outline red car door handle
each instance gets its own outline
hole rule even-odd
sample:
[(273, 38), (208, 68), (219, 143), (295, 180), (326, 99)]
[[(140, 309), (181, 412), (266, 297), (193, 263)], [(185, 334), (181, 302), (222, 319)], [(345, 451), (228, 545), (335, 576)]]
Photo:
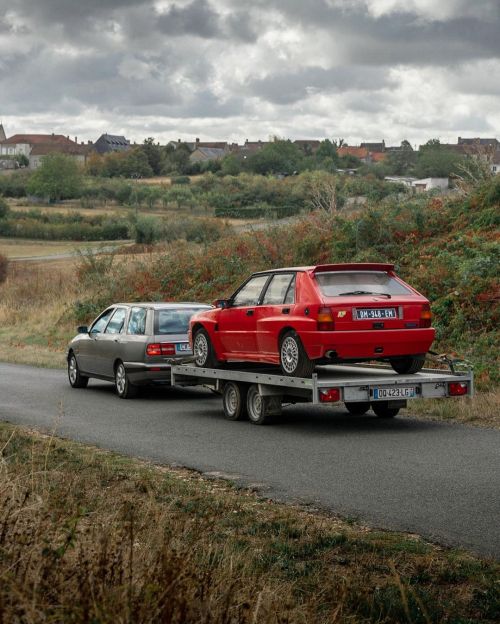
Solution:
[(253, 316), (254, 312), (254, 311), (252, 308), (251, 310), (247, 310), (246, 315), (249, 316)]
[(282, 311), (283, 314), (289, 314), (290, 312), (290, 308), (283, 308)]

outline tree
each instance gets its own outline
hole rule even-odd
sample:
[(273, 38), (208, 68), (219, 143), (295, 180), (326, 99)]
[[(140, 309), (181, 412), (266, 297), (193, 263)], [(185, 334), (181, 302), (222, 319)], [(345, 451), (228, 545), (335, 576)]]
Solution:
[(264, 175), (272, 173), (278, 173), (291, 174), (302, 169), (304, 157), (300, 149), (289, 140), (276, 140), (266, 145), (260, 150), (252, 155), (248, 159), (248, 168), (255, 173)]
[(82, 181), (82, 175), (79, 167), (73, 158), (62, 154), (50, 154), (42, 158), (41, 166), (34, 172), (29, 181), (27, 187), (28, 193), (39, 197), (46, 198), (50, 201), (56, 201), (77, 197), (80, 190)]
[(242, 160), (233, 154), (229, 154), (222, 159), (221, 164), (221, 170), (224, 175), (230, 175), (235, 176), (242, 172), (243, 168)]
[(175, 147), (171, 145), (167, 146), (164, 150), (164, 156), (162, 168), (162, 173), (167, 174), (173, 173), (186, 174), (190, 173), (190, 156), (191, 152), (189, 148), (186, 144), (182, 143)]
[(421, 178), (432, 177), (446, 177), (459, 172), (464, 160), (463, 156), (441, 145), (438, 139), (432, 139), (420, 148), (414, 170), (416, 176)]
[(162, 149), (160, 145), (155, 143), (154, 138), (148, 137), (144, 142), (140, 149), (143, 151), (147, 159), (149, 165), (154, 175), (159, 175), (161, 172), (163, 164), (162, 157)]
[(400, 149), (390, 152), (386, 162), (387, 170), (393, 175), (406, 175), (410, 174), (417, 160), (417, 154), (413, 149), (409, 141), (403, 140), (401, 143)]

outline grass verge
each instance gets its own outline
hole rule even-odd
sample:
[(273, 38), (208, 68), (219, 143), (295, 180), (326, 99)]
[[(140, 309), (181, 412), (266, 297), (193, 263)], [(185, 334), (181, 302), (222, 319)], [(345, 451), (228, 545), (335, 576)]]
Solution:
[(0, 424), (0, 622), (82, 622), (275, 623), (336, 622), (419, 623), (442, 622), (467, 624), (496, 622), (499, 615), (499, 565), (459, 552), (436, 547), (415, 536), (372, 530), (299, 508), (269, 502), (248, 491), (238, 491), (226, 482), (209, 480), (191, 471), (158, 467), (90, 447)]

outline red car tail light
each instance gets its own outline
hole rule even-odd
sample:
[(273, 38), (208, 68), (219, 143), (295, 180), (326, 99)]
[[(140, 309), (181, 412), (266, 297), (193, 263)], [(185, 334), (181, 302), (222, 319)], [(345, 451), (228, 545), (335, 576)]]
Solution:
[(448, 385), (448, 389), (450, 396), (462, 396), (468, 394), (468, 387), (467, 383), (459, 382), (450, 382)]
[(424, 304), (421, 311), (420, 318), (420, 327), (424, 328), (429, 327), (431, 327), (432, 321), (432, 315), (431, 311), (430, 306), (429, 304)]
[(332, 313), (331, 308), (323, 307), (318, 310), (317, 325), (319, 331), (330, 331), (335, 329), (334, 319)]
[(329, 388), (327, 389), (321, 389), (319, 393), (320, 402), (324, 402), (327, 403), (332, 402), (336, 402), (340, 401), (340, 388)]
[(169, 343), (151, 343), (147, 345), (146, 351), (146, 355), (151, 357), (158, 356), (162, 356), (175, 355), (175, 344)]

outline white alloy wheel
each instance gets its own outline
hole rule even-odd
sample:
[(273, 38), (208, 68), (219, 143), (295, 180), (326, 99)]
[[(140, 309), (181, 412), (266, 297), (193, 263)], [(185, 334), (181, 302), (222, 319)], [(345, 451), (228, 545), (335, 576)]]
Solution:
[(298, 367), (300, 354), (299, 350), (299, 346), (296, 339), (290, 335), (283, 340), (281, 347), (281, 363), (285, 372), (289, 374), (294, 374)]
[(205, 367), (207, 363), (209, 352), (209, 347), (208, 340), (204, 332), (200, 331), (196, 334), (193, 347), (195, 363), (198, 367)]

